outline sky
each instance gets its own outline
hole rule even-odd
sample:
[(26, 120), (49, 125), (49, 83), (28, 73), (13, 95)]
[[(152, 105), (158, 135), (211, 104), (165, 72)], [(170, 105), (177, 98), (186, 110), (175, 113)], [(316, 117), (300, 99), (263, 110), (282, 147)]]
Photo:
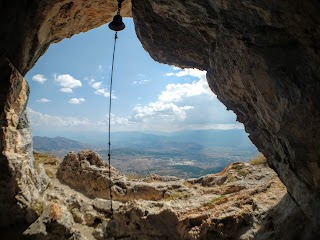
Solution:
[[(176, 131), (206, 129), (243, 129), (243, 125), (237, 122), (235, 114), (227, 109), (209, 89), (206, 79), (206, 72), (195, 69), (183, 69), (159, 63), (153, 60), (143, 48), (136, 35), (132, 19), (124, 19), (126, 29), (118, 33), (113, 82), (111, 126), (112, 131), (170, 132)], [(113, 31), (109, 30), (107, 24), (88, 32), (75, 35), (71, 38), (51, 45), (47, 52), (41, 57), (31, 71), (25, 77), (29, 83), (31, 91), (28, 106), (28, 113), (34, 135), (45, 135), (49, 131), (55, 130), (84, 132), (89, 131), (107, 131), (108, 119), (109, 86), (114, 35)]]

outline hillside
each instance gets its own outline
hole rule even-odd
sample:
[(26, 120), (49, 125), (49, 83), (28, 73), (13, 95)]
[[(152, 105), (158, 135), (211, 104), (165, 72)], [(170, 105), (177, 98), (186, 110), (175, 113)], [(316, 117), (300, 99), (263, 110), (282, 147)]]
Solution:
[[(245, 162), (257, 154), (257, 150), (244, 131), (234, 130), (221, 131), (217, 130), (208, 130), (204, 131), (191, 131), (177, 132), (169, 134), (149, 134), (138, 132), (118, 132), (112, 133), (112, 164), (124, 173), (130, 175), (140, 175), (145, 176), (152, 173), (156, 173), (162, 175), (170, 175), (182, 178), (199, 177), (205, 174), (218, 172), (233, 162), (238, 161)], [(58, 137), (54, 138), (42, 137), (34, 137), (34, 146), (35, 150), (52, 154), (62, 159), (69, 151), (77, 151), (90, 148), (94, 148), (106, 161), (108, 157), (107, 145), (96, 145), (92, 147), (77, 141), (66, 138)], [(94, 135), (87, 134), (87, 138), (78, 136), (82, 141), (93, 142), (98, 142), (107, 136), (103, 133), (97, 133), (95, 141), (87, 140)]]
[(43, 152), (44, 151), (50, 152), (53, 151), (75, 151), (85, 149), (89, 147), (88, 145), (74, 140), (63, 137), (53, 137), (55, 138), (46, 137), (34, 136), (33, 139), (34, 150)]
[[(308, 227), (308, 221), (288, 194), (285, 187), (280, 181), (275, 172), (263, 164), (233, 163), (219, 173), (185, 180), (167, 176), (163, 177), (154, 174), (143, 178), (130, 178), (124, 175), (115, 168), (111, 167), (111, 179), (109, 179), (109, 167), (94, 151), (84, 151), (77, 153), (69, 153), (58, 167), (49, 155), (47, 163), (42, 157), (41, 162), (46, 170), (52, 172), (49, 186), (43, 194), (41, 200), (32, 206), (38, 217), (24, 233), (26, 239), (43, 239), (42, 236), (55, 237), (46, 239), (64, 239), (64, 235), (71, 239), (81, 240), (126, 239), (137, 239), (154, 240), (169, 239), (176, 240), (180, 239), (193, 240), (218, 239), (222, 240), (233, 239), (263, 240), (278, 239), (301, 239), (306, 234), (312, 238), (317, 236)], [(110, 186), (113, 193), (113, 217), (111, 217), (109, 194)], [(283, 229), (284, 220), (288, 227), (295, 224), (295, 228), (287, 227)]]

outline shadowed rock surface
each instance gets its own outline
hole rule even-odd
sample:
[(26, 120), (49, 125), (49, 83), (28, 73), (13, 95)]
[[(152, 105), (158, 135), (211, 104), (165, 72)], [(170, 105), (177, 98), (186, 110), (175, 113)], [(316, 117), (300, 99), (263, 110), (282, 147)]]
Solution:
[[(99, 155), (92, 151), (83, 151), (78, 153), (69, 153), (60, 166), (52, 165), (55, 161), (48, 161), (44, 166), (46, 170), (58, 167), (57, 176), (64, 179), (63, 183), (58, 180), (53, 173), (49, 188), (42, 195), (42, 201), (33, 206), (40, 216), (24, 233), (27, 239), (69, 239), (72, 235), (73, 239), (192, 239), (259, 239), (263, 240), (276, 239), (315, 239), (319, 236), (312, 230), (311, 223), (297, 205), (287, 193), (285, 186), (281, 183), (275, 172), (263, 164), (253, 165), (246, 163), (233, 163), (220, 173), (207, 175), (200, 178), (183, 180), (172, 177), (164, 177), (153, 175), (138, 179), (130, 180), (112, 167), (112, 176), (109, 180), (108, 165), (103, 162)], [(115, 201), (113, 201), (114, 217), (111, 221), (111, 215), (108, 185), (111, 184)], [(115, 186), (121, 186), (121, 194), (115, 191)], [(94, 191), (88, 186), (97, 187)]]
[(153, 0), (143, 1), (133, 0), (133, 13), (137, 34), (145, 49), (157, 61), (176, 65), (182, 67), (194, 67), (206, 70), (209, 85), (223, 103), (237, 114), (237, 120), (243, 123), (252, 141), (268, 159), (270, 166), (274, 168), (292, 196), (320, 231), (320, 180), (320, 151), (319, 147), (320, 133), (320, 106), (319, 95), (320, 91), (319, 50), (320, 30), (319, 25), (320, 19), (316, 12), (320, 5), (319, 1), (292, 1), (288, 2), (276, 1), (178, 1), (174, 0), (162, 1)]
[[(320, 86), (320, 61), (319, 57), (320, 41), (319, 15), (320, 3), (316, 0), (303, 1), (295, 0), (285, 2), (269, 0), (255, 1), (208, 0), (190, 1), (170, 0), (166, 1), (150, 0), (141, 1), (132, 0), (132, 11), (138, 36), (144, 47), (155, 60), (183, 67), (195, 67), (208, 71), (207, 78), (211, 88), (225, 105), (236, 113), (239, 121), (243, 123), (253, 142), (268, 159), (269, 164), (278, 174), (281, 180), (287, 187), (289, 194), (312, 222), (312, 227), (320, 232), (320, 150), (319, 146), (320, 104), (319, 98)], [(109, 21), (116, 11), (114, 1), (66, 1), (51, 0), (47, 1), (33, 0), (28, 1), (6, 0), (0, 3), (1, 18), (0, 45), (0, 80), (1, 84), (0, 101), (0, 122), (2, 130), (0, 134), (0, 206), (3, 210), (0, 214), (0, 225), (5, 226), (12, 222), (21, 221), (28, 213), (33, 202), (37, 200), (47, 185), (45, 176), (34, 171), (32, 153), (32, 142), (25, 109), (28, 97), (28, 87), (23, 78), (50, 45), (74, 34), (97, 27)], [(131, 1), (125, 1), (122, 13), (126, 16), (131, 16)]]

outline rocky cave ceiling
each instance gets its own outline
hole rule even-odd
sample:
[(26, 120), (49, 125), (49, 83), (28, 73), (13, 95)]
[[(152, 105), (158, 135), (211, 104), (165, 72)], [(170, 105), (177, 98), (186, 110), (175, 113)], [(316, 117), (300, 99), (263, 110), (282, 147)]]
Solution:
[[(320, 60), (319, 56), (320, 44), (319, 12), (320, 4), (317, 0), (301, 1), (250, 0), (246, 1), (218, 0), (171, 0), (163, 1), (159, 0), (131, 1), (126, 0), (123, 5), (122, 16), (133, 16), (137, 34), (145, 50), (157, 61), (182, 67), (191, 67), (207, 70), (207, 79), (212, 90), (227, 107), (236, 113), (240, 122), (244, 123), (245, 128), (254, 144), (267, 156), (269, 165), (274, 168), (292, 196), (304, 212), (318, 229), (320, 225), (320, 100)], [(0, 145), (1, 149), (0, 162), (1, 175), (0, 179), (1, 187), (0, 193), (2, 202), (15, 198), (22, 202), (27, 202), (38, 194), (22, 195), (21, 191), (28, 189), (32, 192), (37, 192), (41, 185), (36, 176), (27, 176), (27, 170), (32, 172), (32, 161), (24, 161), (32, 151), (31, 135), (17, 128), (18, 123), (28, 128), (28, 122), (25, 113), (28, 91), (28, 87), (23, 78), (50, 45), (74, 34), (92, 29), (108, 22), (116, 12), (116, 1), (106, 0), (79, 1), (37, 0), (27, 1), (8, 0), (0, 2), (1, 16), (1, 57), (0, 61), (1, 73), (1, 87), (0, 100), (2, 133)], [(10, 193), (6, 193), (9, 184)]]

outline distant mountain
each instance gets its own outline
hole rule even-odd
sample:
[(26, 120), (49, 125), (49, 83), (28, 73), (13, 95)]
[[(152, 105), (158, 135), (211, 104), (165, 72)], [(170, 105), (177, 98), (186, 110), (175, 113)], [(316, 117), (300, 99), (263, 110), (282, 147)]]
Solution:
[(243, 130), (237, 129), (231, 130), (196, 130), (177, 132), (172, 133), (169, 137), (172, 141), (181, 142), (188, 142), (197, 143), (204, 146), (226, 147), (243, 146), (251, 146), (253, 145), (249, 138), (247, 133)]
[[(197, 145), (198, 149), (202, 146), (207, 147), (211, 146), (214, 147), (253, 147), (255, 148), (248, 137), (248, 134), (243, 130), (236, 129), (232, 130), (195, 130), (167, 133), (145, 133), (132, 131), (130, 132), (111, 132), (111, 142), (114, 147), (135, 147), (152, 148), (156, 147), (159, 148), (182, 147), (188, 144)], [(102, 147), (107, 146), (108, 138), (108, 132), (63, 132), (61, 135), (67, 138), (74, 139), (81, 142), (95, 146), (99, 146)]]
[[(185, 131), (169, 133), (162, 135), (138, 132), (111, 132), (111, 143), (113, 148), (127, 148), (146, 151), (153, 150), (151, 152), (164, 151), (172, 153), (177, 152), (182, 152), (187, 149), (197, 154), (205, 148), (215, 147), (230, 148), (243, 148), (256, 149), (248, 137), (248, 134), (242, 130), (192, 130), (188, 131)], [(96, 149), (107, 149), (108, 135), (104, 132), (89, 132), (86, 134), (82, 132), (69, 136), (67, 132), (61, 137), (56, 137), (52, 138), (48, 137), (34, 137), (34, 149), (40, 151), (76, 151), (87, 148)]]
[[(209, 173), (214, 173), (220, 171), (229, 164), (235, 161), (241, 161), (246, 162), (258, 153), (256, 148), (249, 139), (247, 134), (242, 130), (201, 130), (197, 131), (188, 131), (169, 133), (163, 135), (138, 132), (112, 132), (111, 136), (112, 156), (112, 164), (124, 173), (136, 173), (142, 175), (146, 175), (150, 173), (155, 173), (165, 175), (171, 175), (188, 178), (189, 177), (197, 177)], [(36, 151), (49, 153), (61, 159), (65, 157), (68, 152), (72, 151), (76, 152), (85, 149), (91, 149), (99, 153), (103, 159), (108, 159), (108, 134), (104, 132), (91, 132), (87, 134), (81, 133), (73, 133), (73, 136), (68, 136), (68, 132), (63, 135), (69, 137), (34, 137), (34, 148)], [(70, 139), (79, 139), (79, 141), (75, 140)]]
[(62, 137), (53, 137), (55, 138), (46, 137), (35, 136), (33, 139), (34, 149), (37, 151), (48, 151), (46, 152), (55, 151), (75, 151), (90, 148), (88, 145), (77, 141)]

